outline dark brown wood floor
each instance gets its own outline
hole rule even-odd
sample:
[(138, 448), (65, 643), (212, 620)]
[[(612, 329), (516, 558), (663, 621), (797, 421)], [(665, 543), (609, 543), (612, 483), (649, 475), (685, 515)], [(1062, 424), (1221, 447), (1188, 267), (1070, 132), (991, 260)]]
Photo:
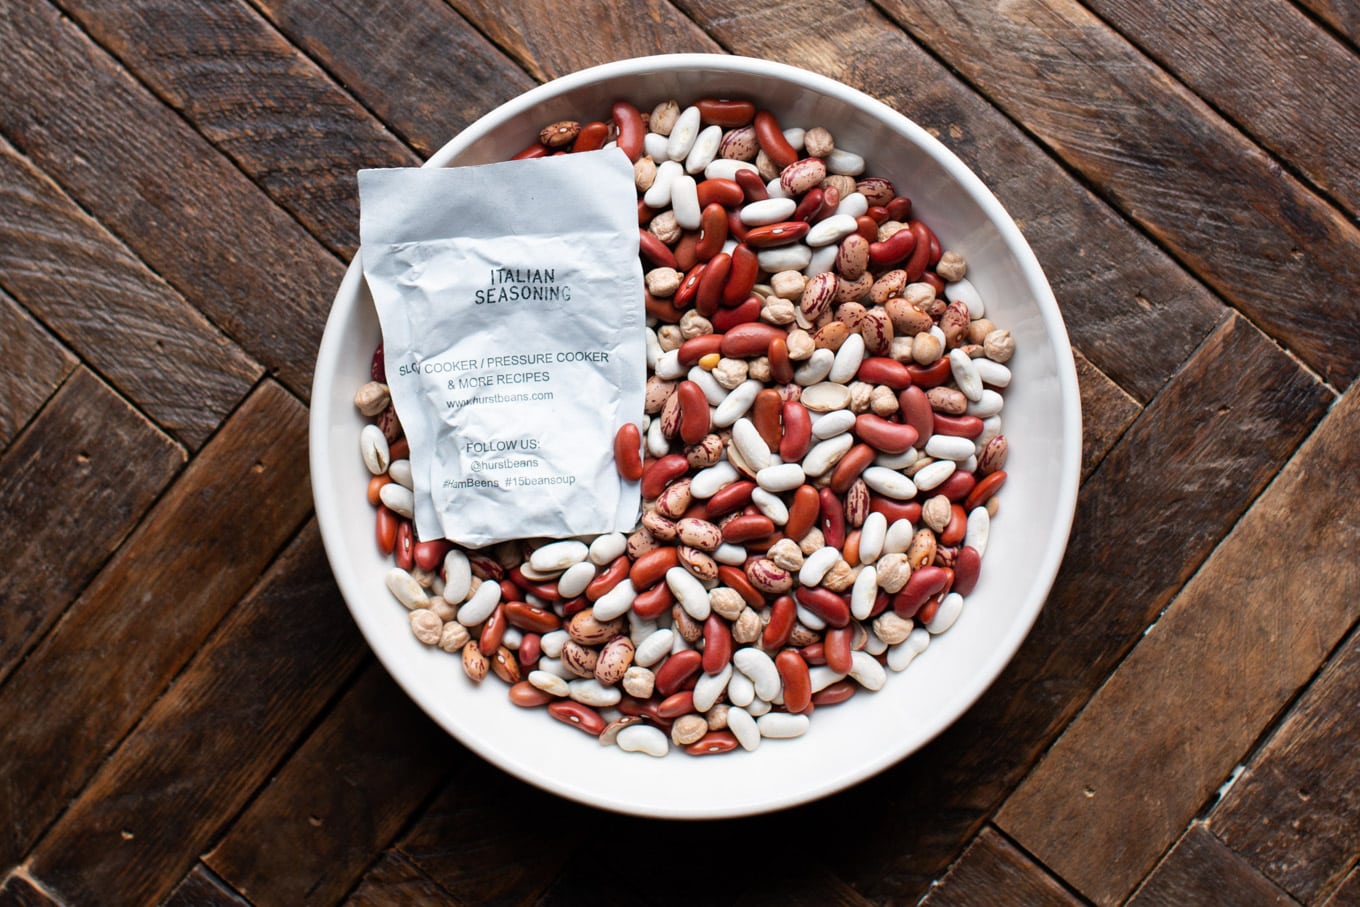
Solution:
[[(1360, 516), (1360, 302), (1360, 7), (1344, 0), (1013, 0), (1004, 4), (947, 0), (641, 0), (612, 3), (462, 0), (4, 0), (0, 23), (0, 551), (0, 905), (586, 904), (1025, 905), (1360, 904)], [(858, 788), (785, 814), (724, 823), (664, 824), (604, 814), (545, 795), (491, 769), (444, 735), (399, 693), (365, 647), (331, 581), (312, 517), (305, 451), (310, 369), (330, 301), (357, 240), (356, 169), (416, 163), (483, 112), (539, 81), (612, 59), (663, 51), (731, 52), (793, 62), (863, 88), (934, 131), (990, 184), (1019, 222), (1051, 279), (1078, 353), (1086, 422), (1085, 475), (1070, 551), (1042, 618), (1012, 665), (964, 719), (921, 752)]]

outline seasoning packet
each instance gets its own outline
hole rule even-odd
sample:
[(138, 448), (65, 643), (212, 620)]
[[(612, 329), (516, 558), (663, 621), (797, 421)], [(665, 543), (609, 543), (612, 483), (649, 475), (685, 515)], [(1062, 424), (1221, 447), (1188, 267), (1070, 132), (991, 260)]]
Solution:
[(362, 267), (380, 319), (391, 398), (409, 441), (416, 503), (416, 533), (421, 539), (446, 538), (471, 548), (526, 537), (567, 538), (633, 528), (639, 510), (640, 486), (617, 475), (612, 443), (619, 426), (642, 418), (645, 381), (645, 309), (632, 165), (620, 150), (606, 150), (470, 167), (360, 170)]

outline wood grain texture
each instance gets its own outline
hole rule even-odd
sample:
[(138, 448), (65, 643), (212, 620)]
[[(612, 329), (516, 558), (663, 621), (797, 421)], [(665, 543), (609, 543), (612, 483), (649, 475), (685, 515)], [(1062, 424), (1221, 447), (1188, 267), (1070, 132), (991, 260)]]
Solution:
[(1160, 65), (1316, 185), (1340, 201), (1353, 216), (1360, 211), (1360, 106), (1356, 105), (1355, 86), (1360, 83), (1360, 57), (1291, 4), (1261, 0), (1225, 6), (1158, 1), (1131, 5), (1107, 0), (1084, 0), (1086, 5), (1152, 57)]
[(345, 903), (351, 907), (445, 907), (449, 905), (460, 905), (467, 902), (451, 897), (400, 853), (393, 851), (382, 855), (364, 877), (361, 883)]
[(200, 864), (196, 865), (175, 888), (163, 903), (163, 907), (250, 907), (249, 903), (215, 877)]
[[(1295, 540), (1305, 540), (1308, 551), (1352, 550), (1360, 541), (1360, 521), (1349, 504), (1360, 491), (1360, 449), (1352, 442), (1360, 423), (1360, 394), (1352, 393), (1342, 400), (1179, 595), (1001, 810), (996, 821), (1015, 839), (1098, 904), (1120, 903), (1174, 840), (1360, 615), (1360, 563), (1336, 564), (1322, 572)], [(1360, 845), (1359, 831), (1333, 844), (1347, 859)], [(1336, 730), (1353, 751), (1359, 721)], [(1342, 794), (1338, 806), (1360, 807), (1360, 794)], [(1326, 879), (1325, 873), (1305, 872), (1309, 878)], [(1202, 657), (1207, 644), (1214, 656)]]
[(0, 689), (0, 725), (7, 729), (0, 757), (0, 866), (17, 862), (193, 654), (212, 629), (256, 581), (276, 552), (293, 536), (311, 508), (305, 452), (306, 417), (302, 405), (270, 381), (258, 387), (151, 510), (146, 520), (69, 610), (60, 626), (42, 641)]
[(601, 63), (631, 57), (660, 53), (715, 52), (721, 48), (666, 0), (639, 0), (628, 8), (603, 14), (598, 7), (565, 0), (534, 0), (508, 5), (486, 0), (449, 0), (452, 6), (470, 20), (477, 22), (486, 34), (534, 78), (544, 81)]
[[(885, 0), (886, 11), (1036, 135), (1124, 211), (1167, 246), (1213, 288), (1334, 383), (1343, 388), (1360, 372), (1360, 322), (1353, 318), (1352, 287), (1360, 280), (1360, 229), (1301, 184), (1204, 104), (1073, 0), (1025, 0), (1000, 7), (943, 0), (919, 3)], [(1308, 286), (1309, 306), (1280, 306), (1278, 300), (1295, 296)]]
[(0, 461), (0, 550), (6, 551), (6, 567), (0, 575), (0, 682), (77, 596), (133, 529), (185, 461), (184, 451), (83, 367), (77, 369)]
[(788, 867), (773, 877), (768, 873), (756, 873), (735, 903), (735, 907), (872, 907), (872, 902), (864, 898), (821, 866), (802, 865)]
[(331, 249), (349, 259), (358, 247), (359, 209), (355, 173), (359, 168), (413, 166), (419, 159), (312, 62), (244, 2), (184, 3), (173, 0), (141, 0), (113, 5), (87, 0), (57, 0), (58, 4), (94, 38), (232, 160)]
[(1325, 902), (1322, 907), (1360, 907), (1360, 863), (1357, 863), (1347, 877)]
[(315, 58), (386, 125), (427, 157), (477, 118), (533, 86), (534, 81), (443, 0), (388, 0), (367, 3), (327, 0), (253, 0), (265, 16), (291, 40)]
[(1295, 907), (1298, 903), (1264, 877), (1222, 843), (1200, 823), (1196, 821), (1128, 902), (1128, 907), (1178, 907), (1188, 904), (1234, 907)]
[(1046, 871), (988, 826), (982, 829), (964, 853), (921, 903), (921, 907), (1078, 907), (1082, 902), (1056, 882)]
[(1080, 353), (1074, 350), (1082, 410), (1082, 481), (1088, 478), (1143, 408), (1138, 403)]
[(0, 907), (63, 907), (63, 905), (37, 884), (23, 870), (15, 870), (0, 885)]
[(533, 905), (565, 865), (576, 842), (589, 840), (602, 814), (580, 805), (545, 794), (475, 757), (460, 764), (453, 778), (399, 843), (399, 850), (441, 887), (474, 903)]
[(1324, 22), (1350, 40), (1353, 46), (1360, 48), (1360, 9), (1348, 0), (1297, 0), (1300, 6), (1310, 11)]
[[(1360, 632), (1355, 632), (1252, 761), (1210, 818), (1210, 828), (1231, 847), (1300, 901), (1315, 904), (1341, 883), (1360, 857), (1360, 739), (1360, 719), (1355, 706), (1360, 700)], [(1330, 583), (1316, 593), (1348, 597), (1352, 609), (1360, 587), (1352, 570), (1350, 586), (1339, 588)], [(1337, 537), (1329, 533), (1318, 538), (1325, 545)], [(1306, 598), (1311, 601), (1315, 594), (1310, 588)]]
[(0, 57), (0, 132), (173, 287), (294, 391), (305, 395), (329, 303), (342, 276), (341, 263), (208, 142), (134, 79), (49, 3), (10, 4), (0, 22), (0, 44), (9, 50)]
[(1186, 272), (1036, 146), (1019, 128), (896, 28), (864, 0), (809, 0), (795, 5), (769, 0), (676, 0), (679, 5), (732, 52), (785, 61), (836, 78), (879, 99), (931, 131), (979, 175), (1016, 220), (1043, 267), (1061, 307), (1070, 336), (1087, 357), (1138, 401), (1147, 402), (1219, 321), (1223, 306)]
[(76, 357), (56, 339), (9, 295), (0, 290), (0, 362), (5, 362), (11, 379), (0, 384), (0, 453), (4, 450), (77, 365)]
[(336, 591), (314, 522), (295, 539), (247, 597), (236, 606), (190, 662), (175, 683), (101, 767), (90, 783), (32, 852), (28, 862), (51, 887), (72, 902), (134, 905), (159, 901), (216, 835), (217, 829), (236, 814), (361, 660), (365, 648)]
[(332, 708), (299, 749), (279, 768), (274, 777), (203, 861), (258, 906), (335, 903), (354, 885), (376, 854), (388, 846), (434, 792), (453, 766), (469, 756), (420, 710), (375, 662)]
[(261, 367), (127, 249), (4, 140), (0, 138), (0, 283), (151, 417), (190, 447), (197, 448), (243, 397), (262, 372)]
[[(1037, 759), (1223, 537), (1319, 419), (1332, 395), (1242, 317), (1232, 314), (1133, 423), (1080, 492), (1073, 534), (1055, 586), (1029, 637), (994, 685), (962, 719), (912, 758), (848, 793), (822, 820), (831, 821), (846, 809), (871, 817), (859, 839), (869, 844), (836, 848), (830, 867), (871, 899), (917, 899)], [(1167, 450), (1167, 438), (1177, 438), (1175, 450)]]

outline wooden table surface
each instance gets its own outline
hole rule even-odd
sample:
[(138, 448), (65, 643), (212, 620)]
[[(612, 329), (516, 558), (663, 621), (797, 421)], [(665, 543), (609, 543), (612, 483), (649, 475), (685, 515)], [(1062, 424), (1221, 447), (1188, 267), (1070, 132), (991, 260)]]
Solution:
[[(950, 0), (621, 0), (605, 7), (559, 0), (177, 0), (3, 0), (0, 11), (0, 551), (0, 904), (874, 904), (985, 905), (1360, 904), (1360, 517), (1360, 393), (1352, 386), (1360, 367), (1360, 7), (1347, 0), (1013, 0), (1004, 4)], [(1035, 630), (1000, 679), (965, 717), (922, 751), (855, 789), (787, 813), (723, 823), (677, 824), (618, 817), (554, 798), (498, 772), (448, 738), (395, 688), (363, 642), (336, 591), (319, 543), (308, 483), (306, 424), (311, 367), (330, 302), (357, 241), (356, 169), (417, 163), (479, 115), (536, 83), (602, 61), (663, 51), (729, 52), (792, 62), (865, 90), (932, 130), (990, 185), (1020, 224), (1051, 280), (1077, 351), (1085, 420), (1084, 480), (1067, 560)]]

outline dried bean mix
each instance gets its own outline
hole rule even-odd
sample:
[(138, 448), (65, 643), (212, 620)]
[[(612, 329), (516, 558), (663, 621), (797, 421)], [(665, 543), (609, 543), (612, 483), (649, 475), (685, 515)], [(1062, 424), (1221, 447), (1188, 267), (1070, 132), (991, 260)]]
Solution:
[(354, 404), (372, 423), (360, 434), (379, 549), (396, 561), (386, 580), (420, 642), (459, 656), (474, 683), (492, 673), (509, 686), (509, 698), (631, 752), (716, 754), (806, 732), (812, 712), (882, 686), (888, 670), (901, 671), (956, 619), (977, 579), (1008, 451), (999, 418), (1014, 340), (988, 320), (960, 255), (946, 250), (889, 180), (867, 174), (861, 156), (839, 148), (826, 128), (782, 130), (772, 114), (742, 100), (703, 99), (687, 108), (668, 100), (647, 114), (620, 100), (607, 121), (550, 123), (517, 159), (595, 149), (615, 142), (634, 162), (649, 327), (646, 414), (618, 431), (614, 453), (621, 476), (642, 482), (643, 512), (636, 531), (583, 541), (521, 541), (476, 551), (414, 537), (408, 449), (386, 391), (381, 345)]

